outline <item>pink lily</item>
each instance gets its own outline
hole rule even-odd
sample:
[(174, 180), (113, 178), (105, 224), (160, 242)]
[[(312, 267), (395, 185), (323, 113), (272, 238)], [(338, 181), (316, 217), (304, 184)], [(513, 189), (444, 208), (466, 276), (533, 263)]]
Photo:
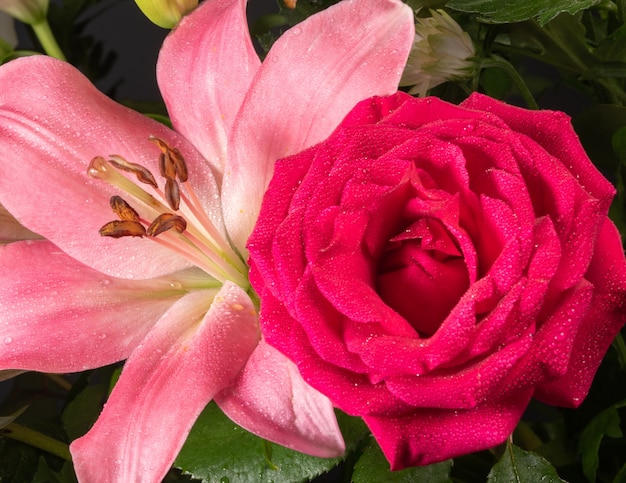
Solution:
[[(234, 422), (269, 440), (319, 456), (335, 456), (345, 449), (329, 400), (303, 382), (293, 364), (260, 339), (256, 310), (248, 283), (245, 244), (257, 216), (263, 194), (272, 174), (274, 161), (323, 140), (357, 101), (370, 96), (390, 94), (396, 89), (413, 37), (412, 11), (398, 0), (352, 0), (341, 2), (288, 31), (278, 40), (262, 64), (254, 52), (245, 20), (245, 0), (207, 0), (183, 20), (164, 42), (157, 65), (157, 78), (175, 130), (118, 105), (100, 93), (70, 65), (44, 56), (18, 59), (0, 68), (0, 202), (22, 225), (46, 239), (16, 241), (0, 248), (0, 368), (60, 373), (80, 371), (127, 359), (122, 374), (97, 422), (87, 434), (72, 443), (71, 450), (79, 481), (160, 481), (170, 467), (200, 411), (214, 398)], [(131, 173), (144, 173), (138, 164), (156, 174), (162, 154), (167, 188), (137, 182)], [(151, 223), (159, 229), (172, 228), (154, 236), (102, 237), (99, 229), (118, 235), (133, 233)], [(122, 220), (109, 224), (116, 216), (109, 206), (110, 195), (118, 195), (137, 211), (114, 205)], [(189, 172), (185, 176), (181, 155)]]

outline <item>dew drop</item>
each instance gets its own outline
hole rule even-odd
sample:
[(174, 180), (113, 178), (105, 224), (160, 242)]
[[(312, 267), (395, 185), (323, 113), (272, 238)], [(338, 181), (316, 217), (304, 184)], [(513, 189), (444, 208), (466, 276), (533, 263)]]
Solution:
[(12, 337), (8, 336), (6, 338), (5, 336), (4, 343), (7, 344), (11, 344), (13, 341)]
[(295, 27), (290, 31), (294, 34), (292, 35), (299, 35), (301, 32), (301, 28), (299, 27)]

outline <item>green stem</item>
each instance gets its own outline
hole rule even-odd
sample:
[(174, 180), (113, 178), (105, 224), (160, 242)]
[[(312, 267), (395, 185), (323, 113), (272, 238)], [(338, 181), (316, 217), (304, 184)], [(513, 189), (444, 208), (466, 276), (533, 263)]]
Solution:
[(16, 423), (10, 423), (1, 430), (0, 433), (10, 438), (21, 442), (42, 450), (59, 457), (67, 461), (72, 461), (68, 445), (44, 434)]
[(481, 63), (480, 68), (498, 67), (506, 72), (519, 90), (527, 106), (531, 109), (539, 109), (539, 108), (532, 94), (523, 79), (514, 67), (507, 61), (503, 58), (492, 54), (489, 58), (483, 59)]
[(620, 85), (616, 78), (601, 78), (599, 79), (594, 79), (594, 81), (603, 87), (611, 99), (611, 103), (618, 105), (622, 105), (626, 104), (626, 94)]
[(616, 0), (617, 8), (617, 17), (620, 25), (622, 25), (626, 24), (626, 0)]
[(31, 25), (45, 52), (50, 56), (65, 61), (66, 59), (57, 42), (49, 26), (47, 19), (43, 19), (42, 21)]

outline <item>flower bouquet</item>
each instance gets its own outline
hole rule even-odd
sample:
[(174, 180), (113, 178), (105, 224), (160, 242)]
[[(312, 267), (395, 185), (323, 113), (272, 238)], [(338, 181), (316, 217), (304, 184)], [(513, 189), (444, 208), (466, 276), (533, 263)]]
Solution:
[(620, 233), (626, 233), (623, 177), (626, 158), (626, 5), (625, 1), (385, 0), (303, 0), (280, 3), (273, 12), (248, 18), (246, 0), (136, 0), (146, 20), (170, 31), (159, 44), (155, 72), (160, 93), (157, 103), (145, 104), (96, 87), (116, 58), (86, 33), (88, 24), (114, 5), (92, 1), (0, 0), (0, 9), (20, 22), (21, 31), (32, 35), (32, 46), (16, 44), (10, 21), (0, 34), (0, 372), (0, 481), (109, 482), (291, 482), (310, 481), (397, 482), (626, 481), (626, 446), (621, 423), (626, 405), (626, 346), (620, 332), (626, 321), (626, 263)]

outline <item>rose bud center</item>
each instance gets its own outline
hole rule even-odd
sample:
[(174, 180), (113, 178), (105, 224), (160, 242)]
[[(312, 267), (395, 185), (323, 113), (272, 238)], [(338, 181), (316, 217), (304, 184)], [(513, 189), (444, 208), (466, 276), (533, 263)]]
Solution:
[(385, 233), (385, 237), (379, 239), (380, 248), (378, 258), (377, 271), (374, 275), (377, 291), (383, 301), (409, 322), (423, 338), (433, 335), (467, 289), (470, 283), (467, 267), (458, 241), (452, 233), (462, 231), (459, 225), (459, 205), (457, 197), (447, 192), (426, 190), (414, 179), (385, 196), (373, 219), (380, 217), (388, 220), (386, 229), (379, 233)]

